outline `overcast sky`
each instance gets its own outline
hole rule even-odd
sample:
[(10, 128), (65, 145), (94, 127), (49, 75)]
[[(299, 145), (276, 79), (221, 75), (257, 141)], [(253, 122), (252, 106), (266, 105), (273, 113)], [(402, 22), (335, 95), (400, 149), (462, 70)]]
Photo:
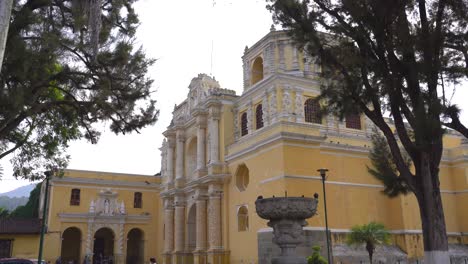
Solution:
[[(159, 148), (163, 139), (162, 133), (170, 123), (171, 115), (174, 105), (183, 101), (186, 97), (191, 79), (201, 73), (212, 74), (220, 83), (221, 87), (235, 90), (239, 95), (242, 91), (242, 55), (246, 45), (250, 46), (269, 32), (272, 22), (270, 13), (265, 9), (266, 3), (262, 0), (181, 0), (177, 1), (139, 0), (135, 6), (141, 22), (137, 35), (137, 39), (149, 56), (158, 59), (150, 71), (151, 76), (155, 81), (153, 85), (156, 91), (153, 97), (157, 100), (157, 106), (160, 111), (159, 119), (154, 126), (142, 130), (140, 134), (122, 135), (116, 136), (107, 129), (103, 134), (98, 144), (92, 145), (84, 141), (72, 143), (68, 151), (72, 158), (68, 168), (74, 169), (91, 170), (152, 175), (160, 171), (160, 153)], [(0, 194), (29, 183), (11, 177), (12, 171), (8, 161), (2, 159), (1, 163), (4, 168), (4, 176), (0, 183)]]
[[(170, 123), (171, 115), (174, 105), (183, 101), (186, 97), (191, 79), (201, 73), (212, 74), (220, 83), (221, 87), (235, 90), (239, 95), (242, 91), (242, 55), (246, 45), (250, 46), (267, 34), (272, 23), (271, 15), (265, 8), (266, 4), (264, 0), (181, 0), (177, 1), (139, 0), (135, 6), (141, 22), (137, 36), (138, 40), (149, 56), (158, 59), (149, 72), (154, 80), (155, 97), (161, 115), (154, 126), (142, 130), (141, 134), (121, 135), (117, 136), (105, 130), (98, 144), (92, 145), (84, 141), (72, 143), (69, 152), (72, 158), (68, 168), (77, 169), (142, 174), (152, 175), (160, 171), (160, 153), (159, 148), (163, 139), (162, 133)], [(11, 167), (8, 161), (2, 159), (0, 163), (4, 168), (4, 176), (0, 184), (0, 193), (28, 184), (28, 181), (16, 180), (11, 177)], [(458, 89), (455, 99), (462, 107), (468, 93)]]

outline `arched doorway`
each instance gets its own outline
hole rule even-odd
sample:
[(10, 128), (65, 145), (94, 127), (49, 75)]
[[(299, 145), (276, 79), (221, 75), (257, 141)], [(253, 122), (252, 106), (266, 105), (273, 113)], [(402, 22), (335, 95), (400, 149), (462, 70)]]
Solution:
[(129, 264), (143, 264), (144, 262), (144, 244), (143, 233), (140, 229), (136, 228), (130, 230), (127, 236), (127, 246), (126, 263)]
[(81, 230), (75, 227), (71, 227), (66, 229), (65, 229), (62, 235), (61, 254), (62, 263), (73, 263), (77, 264), (81, 263), (80, 261), (81, 239)]
[(193, 257), (192, 252), (195, 250), (196, 246), (196, 204), (193, 204), (190, 208), (188, 213), (187, 222), (187, 251), (189, 255), (187, 259), (188, 264), (192, 264), (194, 260)]
[(93, 260), (93, 264), (109, 264), (114, 263), (114, 233), (111, 229), (107, 228), (101, 228), (95, 233), (94, 237)]

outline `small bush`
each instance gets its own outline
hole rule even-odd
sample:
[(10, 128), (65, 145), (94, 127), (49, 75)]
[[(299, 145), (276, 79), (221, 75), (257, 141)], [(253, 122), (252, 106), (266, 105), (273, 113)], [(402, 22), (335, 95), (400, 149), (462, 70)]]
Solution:
[(319, 246), (314, 246), (313, 248), (312, 246), (313, 252), (313, 253), (311, 256), (307, 257), (308, 264), (328, 264), (328, 263), (324, 257), (320, 254), (321, 247)]

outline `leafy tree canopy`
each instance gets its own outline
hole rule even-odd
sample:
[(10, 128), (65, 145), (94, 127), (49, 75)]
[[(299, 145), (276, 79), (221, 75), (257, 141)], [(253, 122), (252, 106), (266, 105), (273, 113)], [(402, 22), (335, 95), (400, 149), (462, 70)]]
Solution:
[[(0, 76), (0, 159), (12, 154), (13, 158), (14, 176), (28, 178), (32, 180), (43, 177), (41, 171), (65, 167), (69, 158), (65, 151), (70, 141), (85, 138), (96, 144), (100, 134), (97, 128), (101, 121), (109, 124), (112, 131), (123, 134), (138, 130), (155, 122), (159, 113), (151, 96), (152, 81), (147, 75), (149, 66), (153, 64), (155, 60), (147, 58), (142, 48), (135, 46), (135, 33), (139, 22), (133, 6), (136, 0), (91, 1), (65, 0), (15, 0), (10, 23), (3, 64)], [(93, 10), (92, 3), (99, 3)]]
[[(403, 177), (399, 177), (399, 173), (394, 162), (387, 142), (385, 138), (377, 129), (373, 129), (373, 133), (371, 137), (372, 144), (372, 148), (369, 154), (372, 166), (367, 168), (369, 173), (384, 184), (384, 190), (381, 192), (390, 197), (395, 197), (401, 194), (405, 195), (412, 191)], [(410, 158), (407, 155), (404, 150), (400, 150), (404, 153), (407, 166), (410, 166), (411, 162)]]
[[(447, 126), (468, 137), (468, 129), (459, 119), (460, 110), (449, 99), (445, 90), (458, 85), (468, 77), (468, 2), (463, 0), (400, 0), (392, 1), (370, 0), (269, 0), (268, 8), (273, 14), (273, 19), (290, 32), (295, 41), (322, 64), (322, 98), (326, 99), (328, 110), (341, 117), (350, 112), (365, 114), (382, 133), (386, 140), (401, 183), (406, 185), (415, 195), (419, 205), (423, 231), (425, 252), (433, 252), (448, 262), (448, 246), (445, 222), (440, 191), (439, 168), (443, 150), (442, 139)], [(403, 146), (414, 167), (412, 171), (399, 145)], [(429, 259), (432, 255), (428, 253), (427, 263), (435, 263), (435, 259)], [(389, 114), (393, 117), (391, 123), (385, 118)]]

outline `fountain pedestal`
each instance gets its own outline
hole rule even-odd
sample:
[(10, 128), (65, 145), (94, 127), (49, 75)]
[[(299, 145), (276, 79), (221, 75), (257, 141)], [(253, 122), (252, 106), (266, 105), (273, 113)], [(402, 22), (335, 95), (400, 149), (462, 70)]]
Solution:
[(303, 226), (307, 225), (306, 219), (311, 217), (316, 214), (316, 211), (318, 200), (313, 198), (297, 197), (290, 197), (264, 198), (259, 197), (255, 202), (257, 214), (264, 219), (269, 220), (268, 225), (273, 228), (273, 242), (281, 248), (281, 256), (272, 259), (272, 264), (307, 264), (307, 260), (303, 257), (297, 256), (296, 251), (297, 246), (304, 242), (304, 237)]

